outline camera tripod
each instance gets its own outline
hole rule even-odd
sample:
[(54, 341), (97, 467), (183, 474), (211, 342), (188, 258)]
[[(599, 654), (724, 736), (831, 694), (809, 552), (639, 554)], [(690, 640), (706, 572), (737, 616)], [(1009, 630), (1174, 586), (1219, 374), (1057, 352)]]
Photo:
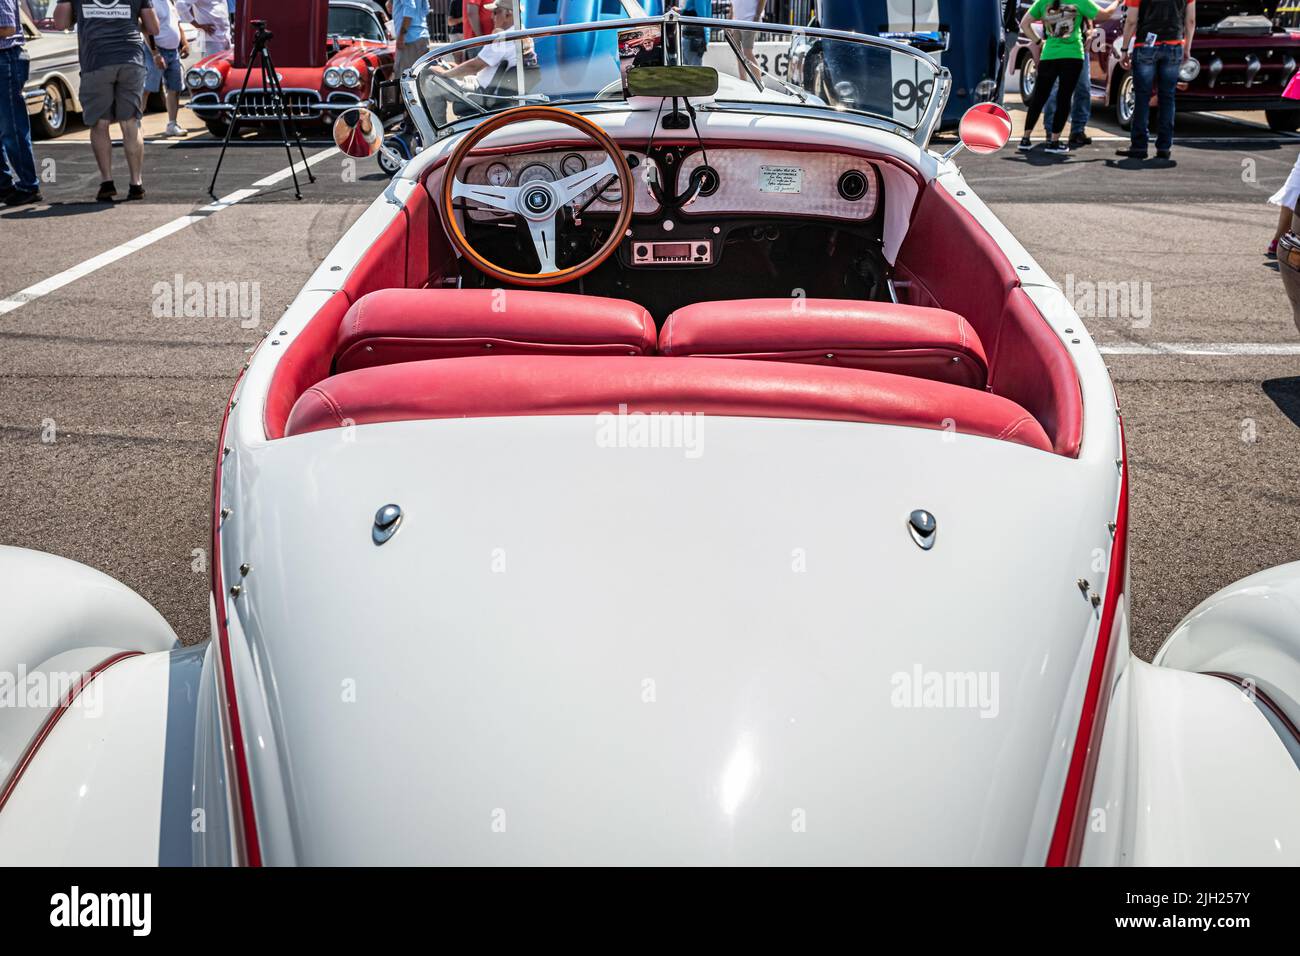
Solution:
[(251, 23), (255, 29), (253, 49), (241, 89), (235, 99), (231, 119), (227, 126), (221, 150), (209, 188), (209, 195), (216, 200), (215, 186), (232, 135), (239, 122), (240, 111), (255, 67), (261, 70), (262, 89), (269, 98), (269, 108), (275, 112), (293, 179), (296, 199), (302, 198), (296, 167), (290, 144), (290, 132), (298, 148), (309, 182), (315, 183), (315, 178), (307, 162), (303, 142), (285, 99), (279, 76), (275, 68), (268, 46), (274, 35), (267, 29), (265, 20), (255, 20)]

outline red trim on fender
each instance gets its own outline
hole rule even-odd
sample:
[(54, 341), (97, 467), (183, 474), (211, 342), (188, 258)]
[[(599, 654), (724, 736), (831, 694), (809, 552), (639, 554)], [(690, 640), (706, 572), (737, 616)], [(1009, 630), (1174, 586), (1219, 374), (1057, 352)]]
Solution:
[(232, 754), (235, 772), (232, 776), (237, 791), (234, 803), (239, 812), (234, 815), (237, 825), (237, 847), (242, 847), (244, 862), (250, 866), (262, 866), (262, 860), (257, 830), (249, 769), (238, 710), (225, 608), (220, 546), (221, 506), (221, 481), (225, 442), (232, 402), (243, 376), (242, 371), (223, 410), (214, 470), (213, 489), (211, 576), (218, 649), (221, 658), (223, 695), (230, 734), (229, 748)]
[(33, 761), (37, 752), (64, 714), (72, 705), (84, 689), (98, 676), (114, 664), (125, 659), (142, 655), (141, 651), (124, 651), (111, 656), (100, 662), (83, 675), (46, 717), (39, 729), (29, 742), (0, 789), (0, 812), (4, 808), (25, 772)]
[(1088, 811), (1112, 685), (1112, 653), (1119, 621), (1118, 612), (1127, 570), (1128, 476), (1129, 468), (1122, 421), (1120, 425), (1121, 478), (1114, 539), (1096, 645), (1086, 688), (1081, 715), (1056, 823), (1046, 861), (1047, 866), (1077, 866), (1080, 860)]

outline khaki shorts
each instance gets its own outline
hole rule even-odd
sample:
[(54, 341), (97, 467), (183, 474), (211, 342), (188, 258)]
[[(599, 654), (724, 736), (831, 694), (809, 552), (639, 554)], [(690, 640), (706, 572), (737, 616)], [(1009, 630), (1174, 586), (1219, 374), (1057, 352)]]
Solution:
[(143, 113), (144, 90), (147, 73), (145, 66), (133, 64), (115, 64), (81, 74), (80, 97), (83, 108), (83, 121), (89, 127), (103, 119), (120, 122), (124, 120), (139, 120)]

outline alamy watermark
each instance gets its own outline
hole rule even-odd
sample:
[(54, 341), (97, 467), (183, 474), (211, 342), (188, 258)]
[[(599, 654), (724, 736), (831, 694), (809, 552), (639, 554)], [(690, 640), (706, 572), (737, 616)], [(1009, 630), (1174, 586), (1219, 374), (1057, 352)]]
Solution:
[(927, 671), (917, 662), (910, 671), (895, 672), (891, 677), (891, 705), (897, 708), (938, 709), (968, 709), (978, 711), (981, 718), (996, 718), (1000, 710), (998, 672), (977, 671)]
[(628, 405), (620, 403), (618, 413), (602, 412), (597, 415), (596, 446), (603, 448), (645, 448), (682, 449), (686, 459), (699, 459), (703, 453), (703, 414), (690, 412), (628, 412)]
[(207, 281), (187, 280), (178, 272), (171, 281), (158, 281), (152, 288), (152, 313), (155, 318), (237, 319), (241, 327), (247, 329), (257, 328), (260, 324), (261, 301), (260, 281)]
[(1103, 318), (1117, 320), (1128, 320), (1133, 329), (1149, 328), (1152, 318), (1152, 286), (1150, 282), (1134, 280), (1106, 281), (1078, 280), (1073, 274), (1066, 274), (1063, 294), (1081, 319)]
[(21, 708), (46, 709), (66, 705), (86, 712), (88, 717), (97, 718), (103, 714), (103, 702), (100, 690), (102, 683), (90, 679), (91, 675), (76, 671), (69, 672), (36, 670), (29, 673), (25, 665), (20, 664), (16, 671), (0, 671), (0, 711)]

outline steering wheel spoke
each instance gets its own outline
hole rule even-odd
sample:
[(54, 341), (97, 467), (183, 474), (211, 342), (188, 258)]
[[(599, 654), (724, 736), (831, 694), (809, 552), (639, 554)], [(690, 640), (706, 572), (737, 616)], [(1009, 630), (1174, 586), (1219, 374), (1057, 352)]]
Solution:
[(529, 221), (528, 224), (534, 247), (538, 257), (542, 273), (548, 273), (557, 271), (556, 257), (556, 239), (557, 235), (556, 218), (552, 217), (542, 221)]
[(517, 212), (519, 187), (514, 187), (468, 184), (457, 178), (453, 179), (451, 193), (453, 199), (467, 199), (495, 209), (507, 212)]
[(602, 163), (559, 180), (553, 184), (561, 203), (571, 203), (588, 190), (602, 183), (610, 176), (618, 176), (618, 168), (612, 158), (607, 156)]

